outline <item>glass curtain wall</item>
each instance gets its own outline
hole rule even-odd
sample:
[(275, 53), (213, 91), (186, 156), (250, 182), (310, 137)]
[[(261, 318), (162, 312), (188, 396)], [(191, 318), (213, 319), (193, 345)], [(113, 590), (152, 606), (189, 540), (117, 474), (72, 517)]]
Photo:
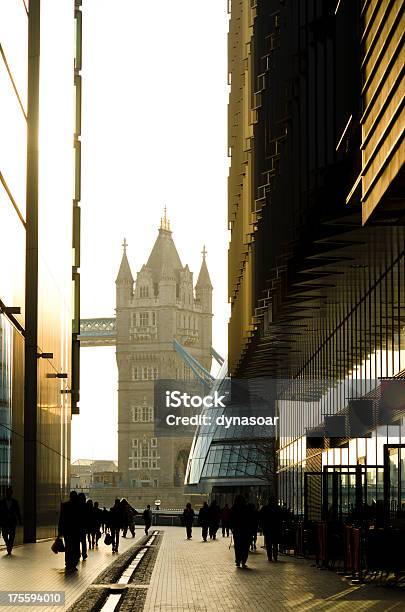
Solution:
[[(25, 221), (26, 157), (27, 135), (27, 56), (28, 22), (27, 8), (23, 1), (3, 0), (0, 4), (0, 210), (0, 235), (1, 239), (0, 254), (0, 497), (4, 495), (6, 486), (12, 485), (16, 497), (23, 503), (23, 392), (24, 386), (23, 335), (25, 323), (25, 244), (26, 240)], [(21, 540), (21, 530), (17, 531), (17, 540)]]

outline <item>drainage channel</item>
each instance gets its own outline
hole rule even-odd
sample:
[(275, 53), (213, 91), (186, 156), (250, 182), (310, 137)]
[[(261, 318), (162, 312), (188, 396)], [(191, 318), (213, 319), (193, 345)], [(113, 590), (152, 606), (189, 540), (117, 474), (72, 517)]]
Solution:
[[(122, 600), (125, 596), (125, 588), (133, 576), (137, 568), (150, 547), (153, 543), (160, 531), (154, 531), (143, 547), (138, 552), (135, 557), (131, 562), (124, 570), (113, 587), (111, 584), (110, 593), (108, 594), (103, 606), (100, 608), (100, 612), (113, 612), (119, 609)], [(120, 587), (124, 587), (121, 591)], [(115, 593), (111, 589), (114, 588)]]

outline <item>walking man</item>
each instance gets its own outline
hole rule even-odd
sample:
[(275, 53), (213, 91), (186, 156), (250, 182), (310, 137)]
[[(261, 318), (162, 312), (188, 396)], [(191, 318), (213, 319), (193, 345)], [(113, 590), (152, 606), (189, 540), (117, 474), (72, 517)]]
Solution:
[(229, 523), (230, 509), (227, 502), (221, 512), (221, 518), (222, 536), (225, 537), (229, 537)]
[(77, 497), (79, 518), (80, 528), (80, 540), (81, 554), (83, 561), (88, 557), (87, 552), (87, 536), (86, 532), (87, 522), (88, 509), (86, 503), (86, 498), (84, 493), (80, 492)]
[(5, 498), (0, 503), (0, 526), (2, 530), (3, 538), (5, 542), (8, 556), (11, 554), (14, 543), (17, 522), (21, 525), (22, 523), (19, 505), (17, 500), (13, 498), (13, 491), (11, 487), (7, 487)]
[(203, 506), (200, 508), (198, 516), (198, 522), (202, 529), (202, 537), (204, 542), (208, 541), (207, 540), (208, 531), (209, 525), (209, 510), (208, 503), (204, 502)]
[(145, 534), (147, 535), (152, 523), (152, 513), (149, 503), (143, 512), (143, 518), (145, 526)]
[(263, 533), (264, 533), (266, 550), (269, 563), (270, 562), (277, 562), (278, 554), (278, 544), (280, 543), (282, 527), (282, 512), (275, 499), (276, 498), (271, 498), (268, 503), (262, 507), (259, 514), (259, 518)]
[(242, 495), (237, 495), (235, 498), (234, 503), (230, 511), (230, 526), (233, 534), (235, 557), (235, 563), (238, 568), (242, 565), (242, 568), (246, 568), (247, 559), (249, 554), (249, 547), (252, 529), (250, 512), (245, 499)]
[(118, 553), (120, 531), (123, 527), (125, 518), (124, 520), (122, 505), (120, 504), (120, 500), (116, 497), (114, 505), (110, 510), (109, 515), (109, 524), (111, 532), (112, 542), (112, 553)]
[(80, 508), (78, 500), (78, 496), (76, 491), (71, 491), (69, 500), (61, 504), (61, 508), (58, 529), (59, 536), (63, 536), (65, 545), (65, 564), (67, 573), (71, 573), (77, 570), (77, 564), (80, 558), (80, 548), (81, 532), (82, 526)]
[(194, 516), (195, 515), (194, 511), (191, 506), (191, 503), (187, 503), (186, 507), (183, 512), (183, 522), (186, 528), (187, 539), (189, 540), (192, 539), (192, 531)]
[(220, 521), (220, 508), (216, 500), (213, 500), (209, 508), (209, 534), (210, 538), (215, 540), (217, 532), (219, 527)]

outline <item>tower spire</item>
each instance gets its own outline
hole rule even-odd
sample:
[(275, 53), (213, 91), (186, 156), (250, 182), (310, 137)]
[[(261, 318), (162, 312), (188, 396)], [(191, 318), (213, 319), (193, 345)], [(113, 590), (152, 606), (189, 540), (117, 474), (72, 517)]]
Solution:
[(170, 222), (167, 217), (167, 208), (165, 204), (164, 209), (164, 215), (165, 216), (161, 217), (161, 222), (160, 229), (167, 230), (165, 231), (170, 231)]
[(126, 250), (128, 245), (126, 238), (124, 237), (122, 246), (123, 248), (124, 254), (126, 254)]

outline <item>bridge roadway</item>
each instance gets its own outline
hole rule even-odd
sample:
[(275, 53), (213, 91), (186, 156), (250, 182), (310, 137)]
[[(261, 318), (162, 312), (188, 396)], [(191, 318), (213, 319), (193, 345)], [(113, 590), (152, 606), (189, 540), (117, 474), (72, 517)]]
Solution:
[(116, 318), (94, 318), (92, 319), (81, 319), (80, 324), (80, 334), (79, 339), (82, 347), (89, 347), (112, 346), (116, 345)]

